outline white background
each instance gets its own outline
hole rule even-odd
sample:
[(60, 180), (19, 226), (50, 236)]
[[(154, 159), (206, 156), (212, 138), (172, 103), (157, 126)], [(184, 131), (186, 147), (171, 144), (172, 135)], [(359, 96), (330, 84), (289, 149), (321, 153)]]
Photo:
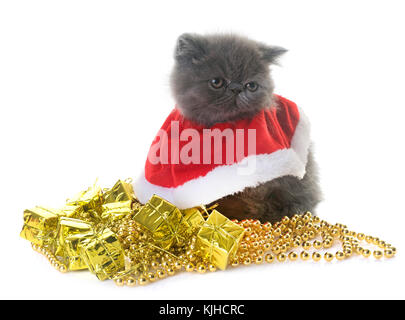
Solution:
[[(0, 121), (1, 161), (0, 248), (1, 298), (20, 298), (221, 299), (404, 298), (404, 128), (405, 118), (404, 87), (405, 61), (403, 1), (199, 1), (13, 1), (0, 1)], [(298, 103), (311, 119), (325, 201), (319, 206), (318, 215), (332, 223), (342, 222), (354, 230), (379, 237), (397, 246), (398, 254), (395, 259), (378, 261), (356, 257), (346, 261), (329, 263), (300, 262), (246, 267), (204, 275), (183, 273), (145, 287), (116, 287), (112, 281), (101, 282), (88, 272), (58, 273), (19, 236), (23, 210), (37, 205), (59, 206), (71, 195), (88, 187), (98, 177), (103, 187), (111, 186), (118, 178), (134, 177), (142, 168), (150, 142), (174, 105), (170, 94), (168, 77), (173, 63), (172, 54), (176, 39), (183, 32), (212, 32), (233, 31), (267, 43), (287, 47), (289, 51), (282, 60), (282, 66), (273, 68), (276, 92)]]

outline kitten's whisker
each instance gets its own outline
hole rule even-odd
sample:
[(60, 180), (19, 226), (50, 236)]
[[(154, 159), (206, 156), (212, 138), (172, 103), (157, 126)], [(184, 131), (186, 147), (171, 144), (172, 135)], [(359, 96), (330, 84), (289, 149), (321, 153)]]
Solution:
[(247, 98), (245, 96), (241, 95), (240, 97), (239, 95), (239, 99), (240, 100), (236, 101), (236, 105), (238, 109), (243, 109), (249, 106), (249, 102)]
[(224, 96), (226, 97), (221, 97), (221, 98), (216, 100), (213, 104), (216, 106), (220, 105), (221, 104), (227, 103), (232, 100), (233, 97), (231, 96)]

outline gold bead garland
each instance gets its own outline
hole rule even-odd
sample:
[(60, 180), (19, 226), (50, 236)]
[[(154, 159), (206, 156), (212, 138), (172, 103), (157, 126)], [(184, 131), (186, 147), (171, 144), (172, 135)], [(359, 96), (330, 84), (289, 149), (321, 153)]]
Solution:
[[(323, 260), (330, 262), (335, 259), (341, 261), (349, 258), (354, 255), (361, 255), (368, 258), (371, 254), (377, 259), (394, 257), (396, 249), (389, 244), (374, 237), (351, 231), (345, 225), (339, 224), (332, 225), (308, 212), (301, 215), (295, 215), (290, 218), (286, 217), (273, 225), (269, 222), (261, 223), (257, 220), (247, 219), (242, 221), (232, 220), (245, 229), (245, 233), (236, 253), (230, 264), (233, 267), (256, 264), (302, 260), (306, 261), (311, 260), (317, 262)], [(177, 255), (152, 250), (148, 252), (148, 248), (142, 247), (142, 241), (148, 242), (148, 234), (129, 217), (116, 224), (112, 229), (117, 231), (120, 239), (132, 264), (140, 263), (137, 259), (144, 259), (147, 271), (135, 273), (130, 276), (115, 279), (116, 284), (120, 286), (124, 285), (133, 286), (137, 284), (144, 285), (174, 274), (183, 269), (188, 272), (197, 272), (202, 274), (208, 271), (215, 272), (217, 267), (199, 258), (195, 249), (195, 236), (183, 247), (177, 249)], [(311, 249), (320, 250), (329, 249), (337, 243), (341, 243), (341, 249), (334, 253), (327, 251), (323, 253), (316, 251), (310, 252)], [(362, 241), (380, 248), (372, 252), (367, 248), (360, 245)], [(301, 246), (302, 251), (295, 251)], [(140, 250), (144, 251), (139, 255)]]
[[(382, 250), (374, 250), (373, 255), (376, 259), (380, 259), (384, 256), (389, 259), (395, 255), (396, 249), (389, 244), (374, 237), (351, 231), (345, 225), (339, 224), (332, 225), (325, 221), (311, 215), (312, 214), (308, 212), (302, 215), (294, 215), (292, 218), (284, 217), (281, 222), (277, 222), (272, 227), (270, 223), (261, 224), (257, 221), (251, 220), (244, 220), (239, 223), (244, 227), (246, 232), (232, 266), (237, 266), (242, 263), (246, 265), (248, 260), (254, 257), (261, 257), (262, 252), (272, 251), (264, 256), (264, 260), (270, 263), (274, 261), (274, 255), (277, 261), (282, 262), (287, 261), (287, 256), (290, 261), (296, 261), (298, 257), (305, 261), (309, 260), (311, 256), (307, 251), (313, 248), (318, 250), (331, 248), (336, 242), (340, 241), (342, 245), (342, 250), (335, 253), (325, 252), (323, 256), (325, 261), (330, 262), (335, 258), (338, 260), (343, 260), (351, 257), (354, 253), (367, 257), (371, 256), (371, 251), (367, 248), (360, 246), (360, 241), (366, 241), (366, 243), (374, 245), (384, 250), (384, 255)], [(320, 261), (322, 258), (321, 252), (312, 252), (312, 261)], [(301, 246), (303, 250), (299, 253), (292, 250)], [(318, 237), (322, 239), (314, 239)]]

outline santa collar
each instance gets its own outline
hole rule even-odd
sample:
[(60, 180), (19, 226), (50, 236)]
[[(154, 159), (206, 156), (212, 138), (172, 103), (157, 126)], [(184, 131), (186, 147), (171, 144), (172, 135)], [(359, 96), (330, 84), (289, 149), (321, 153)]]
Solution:
[(142, 173), (134, 183), (134, 191), (140, 202), (145, 203), (155, 194), (160, 196), (182, 209), (210, 203), (223, 197), (283, 176), (290, 175), (300, 178), (304, 177), (310, 140), (308, 120), (295, 103), (283, 97), (275, 95), (275, 105), (260, 112), (252, 119), (245, 119), (230, 123), (219, 123), (209, 128), (197, 124), (184, 118), (178, 110), (174, 109), (163, 124), (152, 144)]

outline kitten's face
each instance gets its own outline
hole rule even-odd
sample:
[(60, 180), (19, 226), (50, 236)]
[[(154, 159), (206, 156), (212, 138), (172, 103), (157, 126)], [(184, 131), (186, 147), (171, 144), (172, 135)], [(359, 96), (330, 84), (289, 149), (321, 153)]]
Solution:
[(216, 123), (234, 121), (239, 119), (252, 117), (262, 109), (270, 106), (274, 87), (269, 72), (269, 65), (281, 54), (286, 50), (278, 47), (270, 47), (241, 37), (225, 35), (203, 36), (186, 34), (179, 37), (175, 53), (176, 63), (172, 73), (171, 82), (172, 89), (178, 108), (186, 118), (207, 126), (211, 126)]

